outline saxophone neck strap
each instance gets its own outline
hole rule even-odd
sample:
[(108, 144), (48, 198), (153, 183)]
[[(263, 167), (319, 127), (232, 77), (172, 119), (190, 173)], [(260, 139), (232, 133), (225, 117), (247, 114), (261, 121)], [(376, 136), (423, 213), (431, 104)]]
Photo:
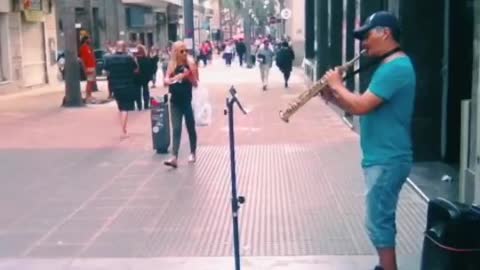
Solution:
[(396, 47), (375, 60), (371, 61), (363, 66), (359, 68), (352, 73), (347, 77), (349, 77), (366, 70), (374, 66), (378, 65), (384, 60), (390, 56), (398, 52), (402, 51), (403, 50), (399, 47)]

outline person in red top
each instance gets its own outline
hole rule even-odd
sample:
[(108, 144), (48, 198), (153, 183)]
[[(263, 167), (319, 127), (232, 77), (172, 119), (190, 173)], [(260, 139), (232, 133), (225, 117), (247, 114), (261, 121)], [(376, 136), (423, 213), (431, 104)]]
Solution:
[(201, 58), (204, 64), (204, 66), (206, 66), (208, 61), (208, 57), (210, 53), (210, 47), (208, 43), (204, 41), (200, 48)]
[(86, 102), (91, 101), (92, 97), (92, 93), (94, 89), (95, 85), (96, 77), (96, 59), (93, 51), (90, 45), (91, 41), (89, 36), (84, 36), (81, 40), (81, 45), (79, 49), (79, 57), (81, 58), (86, 77), (87, 82), (86, 89)]

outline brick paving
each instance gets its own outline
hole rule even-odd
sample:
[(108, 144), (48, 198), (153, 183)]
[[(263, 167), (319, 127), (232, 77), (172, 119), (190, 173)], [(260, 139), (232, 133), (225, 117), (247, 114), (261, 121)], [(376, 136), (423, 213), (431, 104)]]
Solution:
[[(192, 166), (183, 161), (175, 172), (160, 164), (167, 157), (152, 152), (148, 112), (133, 112), (130, 119), (131, 138), (120, 140), (114, 103), (77, 109), (63, 109), (47, 101), (57, 100), (59, 94), (19, 98), (20, 108), (11, 105), (0, 110), (0, 156), (2, 187), (0, 191), (0, 258), (0, 269), (36, 269), (27, 266), (36, 263), (49, 265), (48, 269), (91, 269), (99, 265), (110, 265), (108, 269), (123, 269), (111, 266), (129, 258), (185, 258), (172, 262), (181, 265), (187, 257), (205, 261), (206, 269), (226, 269), (220, 267), (224, 261), (211, 257), (225, 257), (229, 263), (232, 247), (227, 119), (222, 113), (228, 88), (233, 84), (237, 89), (241, 100), (250, 112), (245, 116), (236, 111), (236, 131), (239, 192), (247, 198), (240, 217), (242, 254), (255, 265), (286, 260), (296, 266), (308, 263), (301, 262), (302, 256), (313, 256), (309, 262), (329, 266), (320, 269), (360, 269), (347, 267), (374, 264), (374, 253), (363, 229), (363, 180), (359, 165), (360, 155), (358, 136), (345, 126), (337, 114), (319, 100), (312, 100), (286, 124), (278, 118), (278, 111), (306, 87), (300, 73), (295, 73), (290, 89), (284, 89), (278, 71), (272, 69), (272, 82), (268, 91), (261, 91), (258, 71), (233, 67), (229, 69), (218, 63), (201, 70), (203, 86), (209, 89), (213, 110), (213, 123), (206, 127), (199, 127), (199, 162)], [(402, 192), (399, 213), (399, 250), (404, 262), (416, 265), (420, 253), (426, 205), (407, 185)], [(162, 267), (170, 262), (130, 259), (135, 264)], [(185, 131), (181, 152), (183, 157), (188, 151)], [(99, 258), (118, 258), (109, 264)], [(254, 260), (258, 256), (271, 259), (263, 262)], [(157, 89), (154, 94), (161, 94), (163, 90)]]

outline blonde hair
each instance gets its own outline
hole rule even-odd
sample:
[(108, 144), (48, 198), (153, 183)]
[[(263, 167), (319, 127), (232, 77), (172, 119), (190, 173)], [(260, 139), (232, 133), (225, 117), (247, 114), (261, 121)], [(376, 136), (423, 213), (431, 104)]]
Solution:
[[(186, 44), (182, 41), (175, 41), (177, 42), (173, 43), (170, 55), (170, 58), (167, 69), (167, 75), (170, 75), (175, 69), (178, 65), (179, 63), (178, 59), (180, 54), (180, 50), (182, 47), (186, 49)], [(193, 58), (192, 58), (187, 55), (184, 63), (181, 63), (190, 66), (194, 65), (195, 62), (194, 62)]]
[(148, 53), (147, 49), (144, 45), (140, 44), (137, 45), (137, 50), (140, 51), (140, 50), (143, 51), (143, 55), (146, 56), (148, 55)]
[(187, 54), (184, 61), (182, 58), (181, 63), (180, 63), (179, 58), (180, 53), (180, 49), (186, 48), (185, 43), (182, 41), (178, 41), (174, 43), (173, 42), (172, 49), (170, 55), (170, 60), (168, 61), (167, 72), (166, 77), (169, 77), (177, 67), (179, 63), (180, 65), (181, 64), (188, 65), (189, 69), (193, 72), (195, 82), (194, 85), (195, 86), (199, 79), (198, 69), (194, 59), (190, 56)]

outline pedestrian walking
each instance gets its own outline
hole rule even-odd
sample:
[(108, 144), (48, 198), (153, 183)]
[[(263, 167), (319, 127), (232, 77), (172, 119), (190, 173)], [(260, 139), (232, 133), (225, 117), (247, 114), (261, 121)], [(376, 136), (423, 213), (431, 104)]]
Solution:
[(228, 43), (227, 44), (223, 52), (223, 57), (225, 60), (226, 65), (229, 67), (231, 66), (234, 55), (235, 47), (234, 41), (230, 40), (226, 42)]
[(413, 158), (411, 136), (411, 125), (414, 106), (416, 81), (416, 76), (411, 60), (400, 48), (399, 42), (400, 30), (397, 18), (391, 13), (382, 11), (371, 15), (360, 28), (354, 32), (354, 37), (360, 40), (368, 56), (383, 59), (373, 75), (367, 90), (361, 95), (355, 94), (344, 86), (340, 70), (330, 70), (324, 75), (329, 87), (324, 98), (333, 102), (346, 111), (354, 115), (361, 115), (360, 126), (360, 136), (363, 155), (362, 163), (366, 184), (366, 227), (371, 241), (379, 255), (379, 265), (374, 269), (391, 270), (397, 270), (395, 247), (396, 229), (396, 210), (400, 191), (410, 172)]
[[(209, 43), (208, 45), (207, 41), (204, 41), (199, 48), (199, 60), (202, 60), (205, 67), (206, 66), (207, 66), (209, 56), (210, 52), (211, 49)], [(198, 60), (197, 62), (199, 62)]]
[(269, 78), (269, 73), (271, 68), (273, 64), (274, 52), (274, 50), (270, 43), (268, 39), (265, 39), (263, 43), (260, 47), (257, 54), (257, 58), (259, 63), (259, 68), (263, 87), (263, 91), (267, 90)]
[(169, 60), (170, 62), (171, 46), (170, 42), (169, 41), (169, 45), (165, 47), (162, 51), (160, 55), (161, 66), (162, 70), (163, 79), (165, 79), (167, 71)]
[(154, 46), (152, 46), (150, 50), (149, 55), (153, 71), (152, 69), (152, 73), (153, 72), (151, 80), (152, 82), (152, 88), (156, 88), (157, 75), (158, 69), (158, 65), (160, 60), (159, 51), (160, 51), (158, 47)]
[(88, 35), (81, 38), (81, 45), (79, 49), (79, 56), (82, 61), (82, 67), (84, 71), (86, 78), (87, 83), (86, 84), (86, 93), (85, 100), (88, 104), (94, 102), (92, 95), (92, 91), (93, 93), (96, 83), (96, 60), (95, 55), (91, 46), (91, 40)]
[(173, 44), (172, 53), (167, 70), (167, 75), (163, 83), (169, 87), (171, 108), (171, 117), (173, 132), (172, 158), (163, 163), (177, 169), (179, 149), (181, 140), (182, 124), (184, 117), (190, 144), (190, 151), (189, 162), (193, 164), (196, 160), (197, 135), (195, 127), (195, 120), (192, 105), (192, 89), (198, 85), (199, 78), (197, 66), (195, 64), (195, 60), (188, 56), (188, 51), (183, 41), (178, 41)]
[[(106, 54), (103, 56), (103, 60), (105, 63), (105, 58), (111, 55), (115, 54), (116, 50), (116, 45), (114, 42), (108, 41), (107, 41), (105, 45)], [(107, 84), (108, 90), (108, 100), (112, 100), (113, 98), (113, 92), (110, 85), (110, 79), (108, 78), (108, 74), (106, 74), (107, 80), (108, 86)]]
[(290, 46), (287, 41), (281, 42), (281, 46), (279, 50), (276, 55), (276, 64), (282, 73), (284, 77), (284, 82), (285, 88), (288, 88), (288, 82), (292, 71), (293, 63), (295, 56), (293, 49)]
[(128, 117), (128, 112), (134, 110), (134, 102), (136, 94), (135, 73), (138, 69), (138, 67), (133, 57), (127, 54), (127, 48), (125, 42), (119, 40), (116, 45), (115, 53), (105, 57), (104, 68), (108, 75), (108, 83), (111, 88), (119, 110), (119, 117), (123, 137), (128, 135), (127, 129)]
[[(135, 53), (137, 64), (138, 62), (139, 71), (136, 75), (136, 81), (138, 89), (137, 94), (136, 102), (138, 110), (149, 109), (150, 92), (149, 87), (149, 83), (152, 77), (154, 72), (154, 68), (153, 63), (149, 56), (148, 56), (146, 48), (141, 44), (137, 46), (137, 52)], [(141, 102), (143, 98), (143, 103)]]
[(246, 55), (247, 48), (243, 39), (239, 39), (235, 46), (237, 47), (235, 49), (238, 55), (239, 59), (239, 63), (242, 68), (244, 60), (245, 53)]

